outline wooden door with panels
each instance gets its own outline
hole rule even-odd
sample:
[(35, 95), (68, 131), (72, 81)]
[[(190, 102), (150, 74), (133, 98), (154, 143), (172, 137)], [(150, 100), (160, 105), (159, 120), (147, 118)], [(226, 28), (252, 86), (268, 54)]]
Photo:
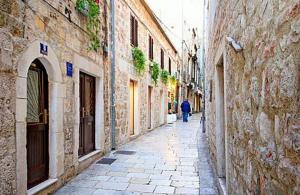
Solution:
[(32, 63), (28, 71), (27, 82), (27, 115), (26, 119), (27, 123), (27, 131), (26, 136), (27, 142), (26, 146), (27, 154), (27, 189), (31, 188), (48, 179), (49, 171), (49, 136), (48, 113), (48, 78), (47, 73), (41, 62), (38, 60), (32, 61)]
[(80, 118), (79, 139), (79, 149), (78, 154), (79, 156), (83, 156), (95, 150), (95, 78), (87, 74), (80, 72)]

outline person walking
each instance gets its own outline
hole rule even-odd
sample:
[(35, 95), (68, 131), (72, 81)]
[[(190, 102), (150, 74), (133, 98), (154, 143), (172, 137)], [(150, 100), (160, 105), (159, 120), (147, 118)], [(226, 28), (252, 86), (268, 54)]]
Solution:
[(190, 102), (189, 104), (188, 99), (186, 99), (182, 102), (181, 107), (181, 108), (183, 115), (183, 122), (188, 122), (188, 118), (189, 114), (191, 111)]

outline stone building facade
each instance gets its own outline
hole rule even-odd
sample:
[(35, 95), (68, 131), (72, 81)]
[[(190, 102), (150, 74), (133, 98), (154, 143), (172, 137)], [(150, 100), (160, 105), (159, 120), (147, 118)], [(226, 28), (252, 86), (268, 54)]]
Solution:
[[(206, 128), (208, 135), (210, 152), (219, 177), (226, 183), (227, 194), (300, 194), (300, 109), (300, 60), (299, 56), (300, 40), (300, 0), (276, 1), (259, 0), (251, 1), (232, 0), (224, 1), (207, 1), (206, 7), (208, 19), (207, 23), (212, 25), (206, 25), (208, 41), (206, 49)], [(238, 50), (239, 43), (243, 50)]]
[[(133, 138), (161, 125), (166, 123), (168, 111), (168, 87), (159, 80), (157, 87), (151, 79), (150, 69), (151, 65), (149, 51), (149, 37), (151, 37), (153, 46), (153, 61), (157, 62), (162, 67), (161, 59), (164, 63), (164, 69), (169, 71), (173, 75), (177, 70), (177, 65), (178, 59), (177, 52), (154, 15), (144, 0), (118, 0), (116, 3), (116, 83), (116, 92), (115, 96), (116, 102), (116, 139), (117, 145), (124, 143)], [(133, 47), (137, 47), (142, 50), (147, 59), (146, 66), (146, 70), (142, 75), (138, 75), (134, 67), (132, 53)], [(132, 27), (131, 22), (133, 19), (137, 25), (137, 31), (133, 30), (137, 39), (138, 45), (133, 45), (131, 41)]]
[[(86, 28), (87, 18), (75, 9), (76, 0), (9, 0), (0, 0), (0, 122), (0, 194), (50, 193), (74, 176), (102, 154), (110, 149), (109, 115), (110, 111), (109, 92), (109, 77), (110, 65), (106, 47), (109, 42), (108, 28), (109, 2), (100, 0), (100, 30), (98, 34), (102, 47), (96, 52), (88, 50), (89, 39)], [(88, 129), (91, 125), (91, 144), (90, 149), (83, 140), (81, 132), (82, 128)], [(37, 161), (39, 172), (26, 167), (35, 166)], [(83, 121), (89, 119), (86, 127), (82, 127)], [(90, 100), (82, 100), (84, 94), (88, 94), (85, 98)], [(85, 79), (86, 86), (81, 85)], [(83, 110), (85, 103), (87, 107)]]
[(201, 82), (200, 75), (200, 61), (199, 63), (200, 57), (200, 41), (199, 32), (194, 28), (189, 27), (188, 24), (184, 23), (184, 31), (183, 36), (184, 38), (182, 48), (183, 48), (182, 55), (181, 78), (181, 93), (182, 99), (187, 98), (191, 105), (192, 112), (195, 113), (200, 112), (201, 108), (202, 96)]

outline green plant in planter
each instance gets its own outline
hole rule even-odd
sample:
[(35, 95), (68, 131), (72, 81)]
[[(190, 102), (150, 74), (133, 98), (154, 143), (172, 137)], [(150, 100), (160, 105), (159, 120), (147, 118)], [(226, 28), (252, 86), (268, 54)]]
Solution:
[(162, 83), (166, 85), (168, 82), (169, 76), (169, 72), (165, 70), (162, 70), (161, 73), (160, 77), (161, 75), (161, 79)]
[(86, 27), (89, 38), (90, 43), (89, 44), (89, 50), (91, 50), (97, 52), (101, 46), (99, 36), (100, 22), (99, 18), (100, 12), (99, 5), (93, 0), (77, 0), (76, 3), (76, 9), (82, 13), (83, 14), (87, 16), (87, 25)]
[(174, 75), (173, 75), (169, 77), (169, 81), (171, 85), (175, 86), (177, 82), (176, 76)]
[(138, 75), (142, 75), (144, 73), (146, 66), (145, 61), (146, 61), (144, 53), (137, 47), (132, 49), (133, 60), (135, 69), (137, 71)]
[(88, 16), (89, 10), (89, 0), (77, 0), (76, 3), (76, 9), (86, 16)]
[(151, 68), (151, 79), (154, 81), (155, 85), (156, 87), (157, 85), (158, 80), (160, 73), (160, 68), (158, 63), (154, 62), (153, 63), (153, 64)]

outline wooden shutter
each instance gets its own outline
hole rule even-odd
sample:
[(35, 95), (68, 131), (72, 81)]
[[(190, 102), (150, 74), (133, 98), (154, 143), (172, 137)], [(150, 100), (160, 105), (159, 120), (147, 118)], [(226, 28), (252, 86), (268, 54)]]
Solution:
[(131, 27), (130, 32), (130, 42), (133, 46), (134, 44), (134, 18), (131, 14), (130, 21), (130, 29)]
[(149, 34), (149, 59), (152, 60), (153, 60), (153, 39)]
[(154, 42), (152, 37), (151, 39), (151, 55), (152, 61), (154, 58)]
[(135, 28), (134, 27), (135, 33), (135, 37), (134, 35), (135, 39), (135, 47), (138, 47), (138, 22), (135, 18), (134, 20)]
[(163, 71), (164, 67), (164, 52), (162, 48), (161, 50), (161, 68)]
[(171, 76), (171, 59), (169, 57), (169, 73)]
[(149, 52), (148, 50), (149, 54), (149, 59), (152, 60), (151, 57), (151, 42), (152, 44), (151, 40), (151, 36), (149, 34), (149, 43), (148, 41), (149, 47)]

